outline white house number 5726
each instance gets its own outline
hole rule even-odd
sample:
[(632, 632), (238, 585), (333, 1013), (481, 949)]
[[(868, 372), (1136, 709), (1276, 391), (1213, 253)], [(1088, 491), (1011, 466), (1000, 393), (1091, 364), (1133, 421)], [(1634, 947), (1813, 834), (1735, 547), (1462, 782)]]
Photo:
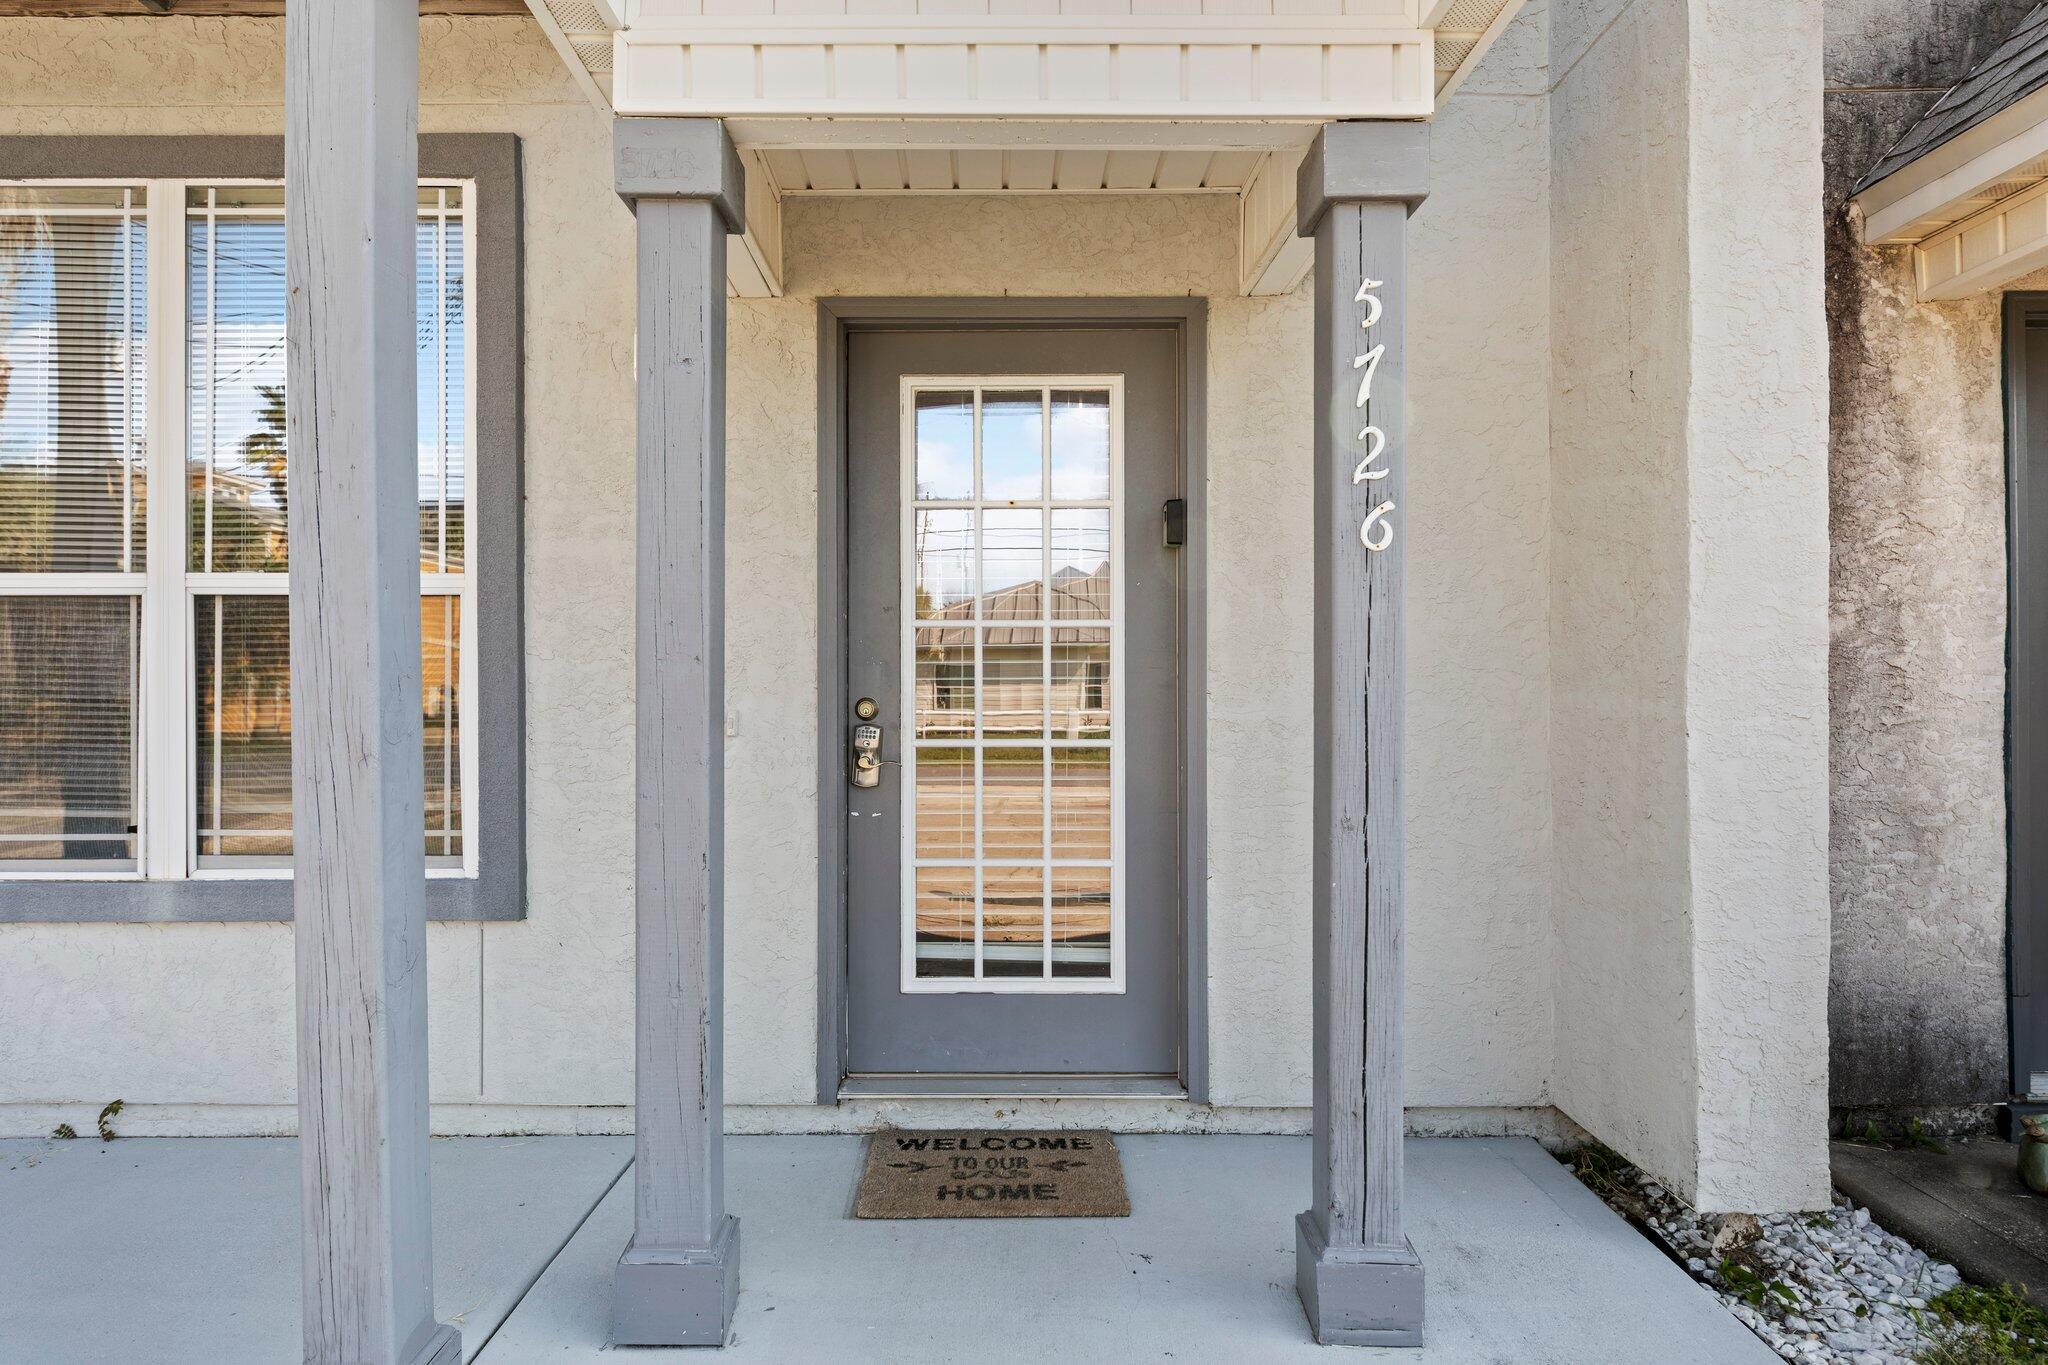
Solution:
[[(1360, 430), (1358, 439), (1365, 443), (1365, 452), (1354, 468), (1353, 485), (1385, 478), (1391, 470), (1376, 465), (1386, 450), (1388, 438), (1381, 429), (1369, 423)], [(1372, 509), (1360, 528), (1360, 541), (1369, 551), (1380, 552), (1387, 548), (1393, 537), (1393, 525), (1389, 517), (1396, 507), (1392, 501), (1382, 501)], [(1363, 412), (1370, 399), (1375, 373), (1386, 349), (1382, 342), (1353, 357), (1352, 369), (1361, 372), (1354, 408)], [(1360, 324), (1361, 332), (1370, 331), (1383, 316), (1383, 303), (1374, 291), (1384, 287), (1384, 281), (1363, 278), (1353, 301), (1367, 306)]]

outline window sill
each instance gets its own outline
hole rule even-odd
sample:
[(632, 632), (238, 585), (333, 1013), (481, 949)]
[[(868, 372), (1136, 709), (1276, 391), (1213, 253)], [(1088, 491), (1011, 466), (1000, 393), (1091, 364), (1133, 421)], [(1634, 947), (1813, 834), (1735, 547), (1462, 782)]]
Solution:
[[(0, 879), (0, 924), (43, 923), (289, 922), (292, 918), (292, 883), (287, 877), (150, 880), (110, 873), (106, 878), (65, 877)], [(426, 878), (426, 908), (429, 921), (494, 922), (524, 919), (524, 908), (517, 879), (506, 878), (493, 885), (489, 878), (440, 875)]]

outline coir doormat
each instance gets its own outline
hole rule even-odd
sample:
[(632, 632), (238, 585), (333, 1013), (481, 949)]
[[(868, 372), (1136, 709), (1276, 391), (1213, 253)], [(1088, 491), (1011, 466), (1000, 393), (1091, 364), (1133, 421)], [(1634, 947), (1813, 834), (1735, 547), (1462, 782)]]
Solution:
[(882, 1130), (872, 1136), (854, 1211), (862, 1219), (1017, 1217), (1128, 1217), (1130, 1204), (1115, 1143), (1108, 1131)]

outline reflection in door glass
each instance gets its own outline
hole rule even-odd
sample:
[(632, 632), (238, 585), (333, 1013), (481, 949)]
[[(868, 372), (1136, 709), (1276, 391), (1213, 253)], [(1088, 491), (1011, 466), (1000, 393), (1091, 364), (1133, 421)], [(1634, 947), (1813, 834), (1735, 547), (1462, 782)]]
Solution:
[(915, 718), (905, 783), (911, 864), (907, 908), (914, 947), (909, 980), (940, 989), (1011, 989), (1114, 989), (1118, 971), (1118, 815), (1123, 761), (1116, 717), (1118, 686), (1115, 477), (1114, 386), (1000, 384), (983, 390), (956, 381), (926, 390), (911, 379), (915, 473), (908, 521), (905, 710)]
[(915, 677), (916, 687), (915, 732), (917, 739), (972, 739), (976, 723), (976, 668), (972, 629), (956, 627), (918, 628), (915, 633)]
[(1045, 868), (1040, 864), (989, 867), (983, 873), (983, 975), (987, 977), (1043, 977), (1045, 964)]
[(1056, 978), (1105, 978), (1111, 975), (1111, 884), (1109, 867), (1055, 867), (1052, 873), (1050, 922), (1052, 947), (1050, 974)]
[(918, 618), (941, 618), (963, 616), (971, 612), (974, 593), (974, 538), (972, 512), (951, 510), (921, 510), (916, 513), (912, 531), (912, 552), (914, 557), (915, 613)]
[(975, 869), (954, 867), (923, 867), (916, 869), (914, 901), (916, 956), (916, 974), (920, 977), (973, 977), (976, 973)]
[(983, 750), (982, 796), (983, 808), (982, 851), (989, 858), (1040, 858), (1044, 852), (1047, 787), (1046, 780), (1046, 751), (1039, 746), (1023, 748), (990, 748)]
[(1050, 615), (1059, 620), (1109, 621), (1110, 615), (1109, 511), (1105, 509), (1059, 509), (1052, 512), (1051, 535)]
[(917, 395), (915, 409), (915, 494), (920, 501), (967, 501), (973, 498), (973, 414), (971, 394), (956, 392), (924, 392)]
[(982, 498), (988, 502), (1038, 502), (1043, 499), (1044, 459), (1044, 395), (1043, 391), (985, 393), (982, 402)]
[(1107, 392), (1058, 390), (1051, 394), (1052, 497), (1062, 501), (1108, 500), (1111, 468), (1110, 413), (1109, 396)]

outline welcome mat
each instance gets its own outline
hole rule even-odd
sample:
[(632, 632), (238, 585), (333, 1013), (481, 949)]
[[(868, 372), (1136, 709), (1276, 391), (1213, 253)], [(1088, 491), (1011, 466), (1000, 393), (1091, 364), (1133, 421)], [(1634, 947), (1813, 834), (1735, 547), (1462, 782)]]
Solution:
[(855, 1217), (868, 1219), (1012, 1217), (1128, 1217), (1130, 1204), (1114, 1139), (1106, 1130), (951, 1130), (917, 1131), (883, 1129), (872, 1136), (855, 1206)]

